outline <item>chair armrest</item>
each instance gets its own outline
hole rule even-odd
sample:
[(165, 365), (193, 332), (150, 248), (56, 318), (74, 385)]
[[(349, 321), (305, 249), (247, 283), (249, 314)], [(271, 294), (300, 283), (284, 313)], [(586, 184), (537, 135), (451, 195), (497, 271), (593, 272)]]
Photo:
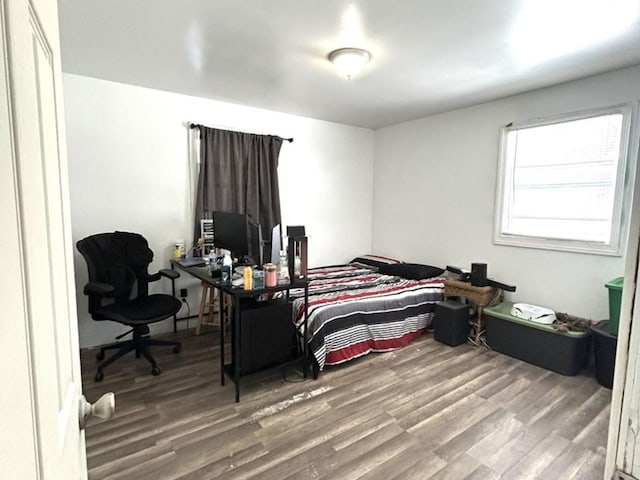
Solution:
[(159, 271), (160, 275), (173, 280), (178, 278), (180, 277), (180, 273), (175, 270), (169, 269), (162, 269), (160, 270)]
[(83, 293), (86, 295), (101, 295), (103, 296), (113, 292), (115, 289), (115, 287), (109, 284), (98, 282), (89, 282), (84, 286)]
[(181, 276), (177, 271), (169, 269), (160, 269), (157, 273), (148, 275), (147, 278), (149, 282), (153, 282), (158, 280), (162, 277), (165, 277), (174, 280)]

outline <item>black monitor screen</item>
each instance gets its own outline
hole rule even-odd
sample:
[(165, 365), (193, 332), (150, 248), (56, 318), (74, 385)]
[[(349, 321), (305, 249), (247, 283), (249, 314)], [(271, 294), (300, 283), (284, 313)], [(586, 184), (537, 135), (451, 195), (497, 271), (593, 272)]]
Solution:
[(257, 224), (250, 221), (248, 224), (249, 232), (249, 249), (248, 254), (250, 258), (250, 263), (257, 266), (261, 267), (263, 259), (263, 250), (262, 252), (263, 242), (262, 233), (260, 224)]
[(215, 247), (231, 251), (234, 256), (243, 256), (249, 254), (248, 235), (248, 223), (246, 214), (243, 214), (217, 211), (213, 213), (214, 235), (214, 241)]

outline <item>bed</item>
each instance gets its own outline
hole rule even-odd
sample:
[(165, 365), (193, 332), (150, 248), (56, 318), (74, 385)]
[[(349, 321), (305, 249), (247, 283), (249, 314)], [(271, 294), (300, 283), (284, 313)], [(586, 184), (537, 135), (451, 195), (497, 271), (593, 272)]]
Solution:
[[(337, 365), (372, 352), (384, 352), (403, 347), (419, 336), (430, 326), (436, 302), (443, 299), (444, 278), (439, 276), (444, 271), (435, 267), (413, 264), (404, 264), (395, 260), (370, 255), (356, 258), (348, 264), (309, 269), (307, 277), (309, 281), (308, 316), (308, 341), (316, 375), (327, 365)], [(296, 326), (301, 331), (304, 323), (304, 291), (291, 291)]]

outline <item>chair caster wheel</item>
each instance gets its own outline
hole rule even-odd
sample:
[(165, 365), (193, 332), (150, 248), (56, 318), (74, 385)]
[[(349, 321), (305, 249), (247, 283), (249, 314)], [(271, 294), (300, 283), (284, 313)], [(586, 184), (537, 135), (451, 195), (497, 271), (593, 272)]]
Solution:
[(153, 376), (157, 376), (160, 375), (161, 371), (161, 369), (157, 366), (153, 366), (152, 369), (152, 374)]
[(175, 346), (173, 349), (173, 353), (176, 354), (180, 353), (182, 349), (181, 350), (181, 346)]
[(100, 382), (103, 380), (104, 376), (104, 374), (102, 370), (98, 370), (94, 378), (95, 382)]
[(99, 362), (100, 361), (104, 360), (105, 356), (105, 355), (104, 351), (100, 351), (96, 356), (96, 358)]

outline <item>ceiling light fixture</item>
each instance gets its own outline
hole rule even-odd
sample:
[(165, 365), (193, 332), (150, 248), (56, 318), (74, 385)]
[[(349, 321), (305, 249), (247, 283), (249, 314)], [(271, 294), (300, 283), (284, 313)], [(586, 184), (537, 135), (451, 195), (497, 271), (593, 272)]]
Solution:
[(329, 53), (328, 58), (335, 66), (338, 71), (349, 79), (361, 71), (371, 58), (371, 54), (366, 50), (358, 48), (340, 48)]

